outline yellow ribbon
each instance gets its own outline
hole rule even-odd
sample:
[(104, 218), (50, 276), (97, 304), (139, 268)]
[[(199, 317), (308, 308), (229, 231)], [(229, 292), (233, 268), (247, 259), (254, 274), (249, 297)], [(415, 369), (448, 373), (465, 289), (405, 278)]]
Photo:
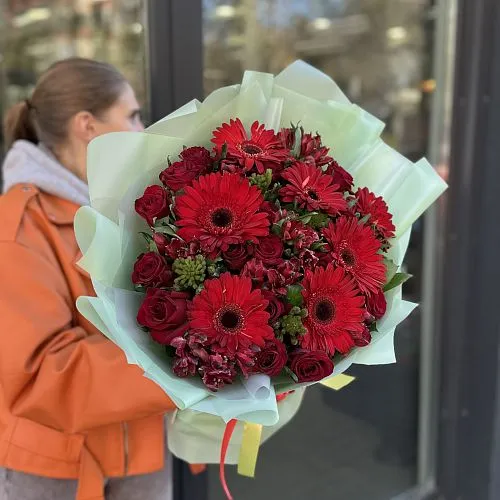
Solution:
[(338, 391), (342, 389), (354, 381), (355, 377), (343, 374), (338, 375), (330, 378), (320, 382), (324, 386)]
[(241, 475), (252, 478), (254, 477), (257, 458), (261, 440), (262, 426), (263, 425), (245, 422), (244, 425), (242, 441), (238, 462), (238, 473)]
[[(248, 422), (244, 422), (242, 441), (239, 456), (237, 469), (239, 474), (247, 477), (254, 478), (256, 465), (261, 439), (262, 429), (262, 425)], [(336, 376), (320, 382), (324, 386), (339, 391), (354, 381), (355, 377), (343, 374), (340, 374)]]

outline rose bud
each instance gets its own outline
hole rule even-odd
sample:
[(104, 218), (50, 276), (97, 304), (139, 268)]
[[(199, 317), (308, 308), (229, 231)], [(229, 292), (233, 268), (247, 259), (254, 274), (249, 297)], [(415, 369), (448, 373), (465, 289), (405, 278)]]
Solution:
[(265, 346), (256, 355), (255, 364), (252, 370), (255, 373), (262, 373), (271, 376), (278, 376), (286, 364), (288, 357), (286, 347), (283, 342), (282, 342), (274, 338), (271, 340), (266, 340)]
[(378, 289), (377, 293), (367, 295), (366, 302), (366, 307), (369, 313), (377, 320), (383, 317), (386, 311), (387, 305), (386, 299), (382, 289)]
[(154, 219), (160, 219), (169, 215), (170, 211), (169, 207), (170, 201), (168, 193), (161, 186), (154, 185), (147, 187), (142, 197), (138, 198), (135, 202), (135, 209), (137, 213), (147, 221), (151, 227), (154, 223)]
[(255, 249), (255, 254), (257, 258), (260, 258), (265, 265), (275, 265), (279, 264), (282, 260), (283, 249), (284, 249), (282, 240), (278, 236), (274, 235), (270, 235), (260, 239), (258, 245)]
[(266, 310), (270, 315), (269, 323), (272, 324), (276, 322), (280, 316), (284, 315), (286, 311), (285, 305), (276, 295), (276, 294), (268, 290), (262, 290), (262, 294), (265, 299), (269, 302)]

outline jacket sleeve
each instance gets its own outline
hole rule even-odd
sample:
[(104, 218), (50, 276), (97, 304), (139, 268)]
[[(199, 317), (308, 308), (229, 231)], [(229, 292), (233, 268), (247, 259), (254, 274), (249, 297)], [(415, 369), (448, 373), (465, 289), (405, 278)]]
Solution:
[(68, 432), (79, 432), (111, 423), (131, 420), (172, 410), (176, 406), (157, 385), (145, 378), (139, 368), (128, 364), (122, 351), (102, 335), (88, 334), (81, 326), (76, 326), (75, 307), (70, 301), (66, 282), (62, 271), (41, 255), (16, 242), (0, 242), (0, 389), (2, 398), (15, 416), (26, 418), (56, 429)]

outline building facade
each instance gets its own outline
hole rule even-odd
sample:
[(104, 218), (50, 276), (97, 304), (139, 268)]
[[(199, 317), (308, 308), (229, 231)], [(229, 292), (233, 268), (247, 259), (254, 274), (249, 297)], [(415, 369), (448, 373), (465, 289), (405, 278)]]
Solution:
[[(19, 99), (28, 98), (38, 75), (55, 60), (74, 55), (103, 59), (117, 66), (132, 83), (144, 108), (145, 121), (152, 122), (193, 98), (202, 98), (214, 89), (239, 82), (245, 68), (276, 73), (296, 59), (305, 60), (335, 78), (349, 98), (385, 122), (384, 139), (412, 161), (426, 155), (442, 175), (461, 183), (470, 173), (455, 152), (458, 142), (466, 144), (473, 132), (452, 120), (464, 102), (470, 102), (469, 119), (482, 111), (471, 104), (482, 99), (471, 81), (469, 86), (455, 78), (459, 71), (467, 73), (462, 55), (472, 58), (481, 53), (477, 78), (494, 78), (493, 60), (498, 48), (494, 21), (500, 10), (493, 0), (476, 0), (477, 9), (464, 0), (0, 0), (0, 114)], [(461, 401), (454, 376), (467, 376), (455, 358), (453, 366), (446, 355), (457, 325), (448, 319), (457, 302), (450, 302), (449, 285), (467, 287), (467, 282), (457, 280), (452, 241), (464, 231), (449, 208), (461, 205), (453, 188), (415, 225), (406, 261), (407, 271), (416, 277), (405, 286), (406, 299), (421, 302), (421, 307), (396, 331), (397, 365), (375, 367), (353, 366), (349, 372), (357, 380), (339, 393), (318, 386), (308, 390), (303, 407), (294, 421), (261, 449), (256, 478), (250, 481), (229, 470), (229, 484), (238, 500), (285, 498), (292, 500), (375, 500), (435, 498), (490, 500), (493, 489), (483, 489), (478, 497), (460, 486), (460, 474), (450, 465), (451, 455), (461, 449), (460, 421)], [(205, 476), (193, 481), (179, 462), (177, 495), (180, 500), (203, 498)], [(215, 468), (208, 473), (208, 499), (215, 500), (222, 497)], [(477, 483), (493, 462), (483, 460), (485, 469), (477, 470)], [(456, 174), (450, 167), (450, 157), (457, 161)], [(494, 484), (495, 478), (488, 475), (483, 484)], [(493, 420), (488, 430), (490, 437), (496, 432)], [(497, 363), (487, 371), (496, 377)], [(478, 115), (478, 120), (499, 119), (495, 117)], [(494, 449), (483, 450), (493, 461)], [(484, 122), (486, 132), (494, 125)], [(488, 55), (478, 51), (488, 46)], [(489, 104), (496, 96), (488, 93)], [(496, 384), (487, 389), (496, 393)], [(485, 66), (492, 72), (484, 76)], [(477, 153), (471, 144), (470, 155)]]

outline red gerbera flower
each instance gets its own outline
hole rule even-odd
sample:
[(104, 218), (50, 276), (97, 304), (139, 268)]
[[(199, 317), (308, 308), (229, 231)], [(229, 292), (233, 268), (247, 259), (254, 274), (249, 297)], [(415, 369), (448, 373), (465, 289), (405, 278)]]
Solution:
[(307, 270), (303, 284), (304, 288), (302, 292), (308, 313), (303, 322), (307, 331), (300, 341), (302, 348), (309, 350), (322, 350), (333, 356), (336, 350), (342, 353), (346, 353), (355, 345), (351, 333), (360, 334), (364, 329), (363, 319), (364, 307), (364, 298), (360, 293), (354, 280), (340, 267), (335, 268), (330, 265), (326, 269), (318, 268), (313, 272)]
[(379, 252), (382, 243), (375, 236), (370, 227), (362, 225), (356, 218), (343, 216), (334, 223), (330, 222), (329, 226), (323, 230), (323, 234), (330, 246), (332, 261), (346, 270), (355, 280), (362, 292), (367, 293), (376, 293), (385, 282), (386, 270), (382, 256)]
[(177, 234), (186, 241), (199, 241), (203, 250), (207, 252), (212, 252), (217, 249), (227, 251), (230, 245), (243, 243), (249, 241), (257, 243), (259, 237), (267, 236), (269, 232), (269, 221), (266, 213), (258, 212), (260, 206), (263, 200), (260, 190), (254, 186), (250, 186), (248, 180), (236, 174), (213, 173), (202, 177), (194, 181), (192, 185), (185, 188), (185, 193), (176, 199), (176, 212), (179, 219), (176, 224), (180, 227)]
[[(265, 340), (274, 337), (273, 329), (269, 325), (269, 313), (265, 310), (268, 304), (260, 290), (252, 290), (251, 279), (223, 273), (220, 278), (205, 281), (204, 288), (193, 300), (190, 312), (190, 328), (206, 337), (209, 343), (219, 345), (227, 356), (233, 356), (240, 351), (245, 351), (250, 345), (265, 346)], [(221, 348), (216, 350), (221, 354)]]
[(312, 211), (321, 210), (331, 215), (336, 215), (342, 210), (346, 209), (347, 205), (342, 193), (338, 191), (338, 185), (334, 184), (331, 176), (323, 173), (322, 170), (312, 165), (302, 163), (298, 163), (284, 171), (282, 178), (291, 183), (281, 188), (279, 193), (283, 202), (292, 202), (296, 201), (299, 207)]
[(375, 230), (382, 238), (387, 239), (394, 237), (395, 227), (392, 221), (392, 215), (389, 213), (387, 204), (382, 197), (378, 197), (366, 188), (359, 188), (355, 195), (357, 199), (356, 208), (359, 213), (363, 216), (370, 215), (367, 224), (372, 226)]
[(225, 123), (214, 131), (212, 142), (215, 146), (215, 151), (219, 157), (225, 144), (227, 148), (227, 159), (235, 162), (248, 171), (252, 170), (255, 166), (259, 173), (263, 173), (269, 168), (274, 170), (279, 167), (281, 162), (285, 161), (288, 155), (288, 151), (284, 149), (278, 137), (273, 130), (266, 130), (264, 125), (257, 122), (252, 123), (250, 138), (247, 134), (242, 123), (239, 119), (233, 120), (231, 119), (229, 124)]

